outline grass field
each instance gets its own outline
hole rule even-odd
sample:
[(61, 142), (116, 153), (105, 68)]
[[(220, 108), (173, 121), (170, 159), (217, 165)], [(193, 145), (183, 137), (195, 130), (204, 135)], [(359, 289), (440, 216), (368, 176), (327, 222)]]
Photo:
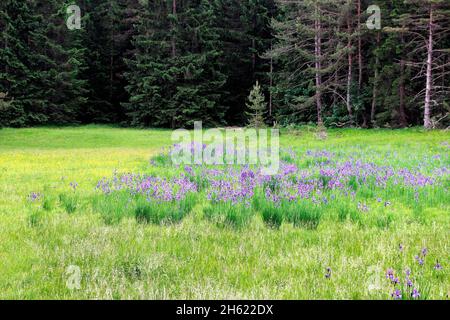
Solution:
[[(0, 137), (0, 298), (47, 299), (358, 299), (390, 299), (394, 297), (425, 299), (448, 299), (450, 294), (450, 236), (449, 157), (450, 135), (446, 131), (398, 130), (330, 130), (326, 139), (318, 139), (313, 129), (281, 134), (281, 146), (294, 150), (299, 159), (287, 161), (301, 170), (314, 170), (327, 163), (338, 165), (342, 159), (355, 159), (382, 168), (388, 166), (396, 170), (407, 169), (415, 174), (409, 178), (421, 185), (399, 186), (395, 183), (346, 181), (356, 190), (351, 196), (327, 189), (323, 202), (315, 206), (318, 216), (313, 227), (297, 226), (286, 218), (275, 227), (266, 223), (271, 219), (264, 212), (279, 212), (277, 208), (267, 209), (263, 204), (253, 209), (246, 224), (238, 227), (220, 224), (207, 218), (211, 209), (204, 196), (208, 191), (200, 191), (192, 208), (176, 223), (144, 223), (130, 214), (123, 213), (125, 206), (119, 202), (104, 202), (105, 196), (95, 188), (102, 178), (110, 179), (115, 171), (167, 176), (180, 175), (180, 169), (151, 164), (150, 160), (171, 144), (170, 131), (123, 129), (98, 126), (72, 128), (1, 129)], [(115, 208), (115, 203), (121, 208), (118, 220), (105, 219)], [(434, 184), (428, 185), (425, 177), (430, 177)], [(407, 284), (408, 279), (414, 284), (411, 288)], [(411, 295), (413, 289), (420, 293)]]

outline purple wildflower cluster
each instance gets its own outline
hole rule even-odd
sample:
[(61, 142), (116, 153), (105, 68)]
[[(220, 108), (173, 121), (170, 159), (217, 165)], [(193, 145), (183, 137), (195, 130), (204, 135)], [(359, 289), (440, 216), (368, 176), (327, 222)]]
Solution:
[(74, 191), (76, 191), (76, 190), (78, 187), (79, 186), (77, 182), (73, 181), (75, 182), (70, 182), (70, 185), (69, 183), (70, 188)]
[(423, 266), (425, 261), (425, 259), (428, 253), (428, 249), (427, 248), (423, 248), (419, 254), (415, 256), (415, 259), (420, 266)]
[(307, 150), (304, 157), (312, 159), (314, 163), (318, 164), (327, 165), (332, 164), (335, 154), (326, 150)]
[(211, 186), (207, 194), (208, 199), (214, 202), (225, 202), (230, 201), (235, 204), (244, 202), (246, 205), (250, 205), (250, 201), (254, 195), (255, 189), (258, 183), (256, 173), (249, 169), (244, 169), (239, 172), (228, 172), (228, 179), (210, 179), (209, 181)]
[(388, 279), (390, 283), (393, 287), (393, 291), (391, 293), (391, 297), (396, 300), (400, 300), (405, 298), (404, 294), (408, 294), (413, 299), (417, 299), (420, 297), (420, 293), (413, 283), (411, 275), (411, 270), (406, 268), (405, 272), (405, 276), (404, 280), (403, 285), (399, 278), (395, 275), (395, 271), (392, 269), (388, 269), (386, 273), (386, 279)]
[[(394, 299), (402, 299), (406, 295), (413, 299), (417, 299), (421, 297), (421, 293), (417, 287), (414, 283), (411, 269), (407, 268), (403, 273), (405, 274), (403, 283), (396, 275), (394, 269), (388, 269), (386, 272), (386, 277), (394, 288), (391, 295)], [(424, 266), (426, 256), (428, 255), (428, 248), (423, 248), (418, 255), (415, 256), (415, 259), (420, 266)], [(437, 261), (434, 267), (434, 270), (439, 271), (443, 270), (442, 265)], [(399, 249), (403, 253), (404, 246), (400, 244)]]
[[(380, 188), (385, 188), (388, 182), (407, 187), (414, 186), (415, 190), (419, 188), (434, 184), (435, 180), (420, 173), (415, 173), (406, 169), (402, 169), (397, 171), (389, 167), (381, 167), (371, 163), (366, 163), (359, 161), (347, 161), (340, 164), (321, 164), (320, 166), (301, 170), (296, 164), (281, 162), (278, 175), (272, 176), (264, 176), (259, 169), (246, 166), (239, 168), (230, 167), (213, 169), (201, 166), (201, 170), (195, 170), (191, 167), (185, 167), (185, 174), (192, 176), (197, 176), (200, 180), (207, 181), (210, 188), (208, 192), (208, 199), (216, 201), (248, 202), (255, 193), (257, 188), (261, 188), (267, 200), (277, 203), (283, 200), (294, 201), (301, 199), (309, 199), (314, 202), (326, 204), (336, 196), (331, 194), (330, 198), (324, 197), (325, 192), (334, 191), (344, 196), (354, 199), (356, 195), (353, 184), (364, 185), (374, 185)], [(358, 209), (362, 212), (368, 212), (371, 208), (365, 203), (358, 203)], [(391, 202), (380, 198), (379, 201), (386, 207), (390, 206)]]
[(41, 200), (43, 196), (41, 193), (37, 192), (31, 192), (28, 196), (28, 198), (27, 196), (29, 202), (36, 202)]
[(146, 196), (147, 200), (150, 201), (167, 202), (183, 200), (189, 192), (197, 192), (197, 186), (186, 177), (175, 178), (169, 179), (130, 173), (120, 175), (115, 173), (112, 179), (108, 179), (104, 178), (98, 182), (97, 189), (101, 190), (104, 194), (111, 194), (111, 193), (124, 190), (129, 192), (133, 195), (139, 194)]
[[(309, 150), (303, 153), (296, 152), (291, 148), (282, 151), (280, 167), (278, 174), (272, 176), (264, 175), (262, 170), (256, 165), (248, 166), (210, 166), (203, 164), (181, 167), (177, 178), (163, 178), (151, 176), (132, 174), (116, 175), (111, 179), (104, 179), (99, 182), (97, 187), (106, 194), (123, 189), (129, 190), (133, 193), (145, 194), (149, 200), (169, 201), (181, 199), (189, 192), (204, 192), (206, 199), (214, 203), (227, 202), (234, 204), (240, 203), (250, 206), (255, 195), (262, 195), (268, 201), (278, 207), (283, 202), (296, 202), (302, 200), (310, 201), (316, 205), (327, 205), (339, 196), (350, 199), (359, 212), (365, 213), (371, 211), (372, 204), (367, 203), (371, 200), (357, 201), (357, 194), (362, 187), (366, 187), (377, 192), (382, 191), (388, 187), (397, 186), (412, 191), (407, 194), (415, 194), (418, 201), (420, 189), (440, 183), (439, 177), (433, 173), (426, 174), (418, 168), (397, 168), (387, 165), (381, 165), (356, 159), (356, 155), (337, 157), (335, 153), (325, 150)], [(192, 156), (196, 152), (205, 150), (207, 145), (193, 143), (187, 147)], [(185, 145), (174, 145), (168, 150), (169, 155), (185, 149)], [(393, 205), (390, 201), (377, 196), (376, 200), (385, 207)]]

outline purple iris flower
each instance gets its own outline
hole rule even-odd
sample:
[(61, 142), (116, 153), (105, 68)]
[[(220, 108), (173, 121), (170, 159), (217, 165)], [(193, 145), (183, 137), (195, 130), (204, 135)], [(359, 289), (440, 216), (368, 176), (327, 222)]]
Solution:
[(402, 298), (402, 292), (398, 289), (396, 289), (396, 291), (395, 289), (391, 295), (395, 300), (401, 300)]
[(422, 266), (424, 264), (424, 260), (418, 256), (415, 257), (415, 258), (418, 263), (418, 264)]
[(406, 284), (408, 288), (409, 286), (411, 288), (413, 285), (413, 281), (412, 283), (411, 279), (407, 278), (406, 280)]
[(428, 253), (428, 249), (427, 248), (423, 248), (421, 252), (424, 258)]

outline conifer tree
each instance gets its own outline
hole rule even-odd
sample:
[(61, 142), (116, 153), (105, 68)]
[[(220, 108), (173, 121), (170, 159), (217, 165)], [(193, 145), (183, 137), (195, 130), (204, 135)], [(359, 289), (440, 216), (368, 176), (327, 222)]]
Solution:
[(266, 113), (267, 106), (264, 95), (262, 93), (260, 85), (257, 81), (250, 93), (248, 97), (248, 101), (246, 105), (249, 111), (246, 113), (248, 118), (248, 125), (253, 128), (259, 129), (265, 126), (264, 114)]
[(30, 13), (30, 6), (28, 2), (22, 1), (5, 0), (0, 3), (0, 92), (6, 96), (6, 92), (14, 101), (7, 105), (3, 100), (3, 108), (0, 114), (0, 123), (6, 126), (22, 126), (26, 124), (27, 120), (27, 116), (25, 107), (26, 103), (26, 99), (24, 93), (28, 87), (29, 80), (28, 77), (29, 73), (27, 63), (29, 53), (26, 50), (26, 35), (28, 31), (27, 21)]
[(414, 51), (416, 60), (408, 62), (416, 71), (415, 79), (422, 79), (424, 83), (422, 88), (414, 98), (422, 101), (423, 109), (423, 124), (426, 129), (431, 129), (434, 127), (433, 120), (433, 107), (442, 105), (450, 92), (450, 85), (443, 79), (449, 79), (450, 71), (446, 69), (449, 65), (448, 60), (450, 56), (449, 48), (445, 46), (445, 41), (450, 35), (450, 31), (448, 27), (450, 24), (450, 3), (446, 0), (405, 0), (414, 8), (409, 12), (405, 13), (399, 20), (406, 30), (412, 37), (408, 44), (409, 48)]
[(348, 48), (342, 45), (338, 40), (340, 17), (342, 17), (345, 1), (318, 0), (290, 1), (281, 0), (277, 3), (282, 10), (281, 18), (273, 21), (277, 41), (269, 55), (278, 60), (283, 71), (279, 74), (278, 93), (282, 95), (284, 100), (283, 104), (288, 107), (280, 112), (287, 114), (288, 122), (295, 120), (296, 115), (308, 113), (310, 107), (315, 106), (315, 117), (311, 115), (306, 120), (315, 119), (320, 127), (324, 124), (324, 113), (328, 95), (332, 93), (338, 93), (341, 78), (335, 76), (344, 65), (340, 58), (348, 52)]
[(85, 11), (90, 13), (86, 22), (86, 34), (83, 42), (88, 51), (86, 56), (88, 67), (85, 73), (89, 82), (89, 93), (88, 97), (90, 101), (84, 113), (84, 120), (98, 122), (120, 122), (125, 120), (125, 115), (121, 104), (129, 99), (125, 89), (127, 82), (124, 75), (128, 70), (124, 59), (131, 57), (133, 49), (130, 41), (134, 35), (133, 24), (137, 24), (142, 6), (141, 1), (137, 0), (91, 0), (86, 3)]
[(6, 0), (2, 12), (6, 26), (2, 33), (2, 59), (6, 59), (2, 70), (4, 74), (0, 91), (9, 93), (13, 101), (11, 111), (5, 115), (10, 125), (29, 125), (53, 123), (57, 124), (77, 122), (80, 109), (86, 101), (85, 80), (81, 79), (80, 74), (85, 66), (84, 53), (79, 30), (73, 31), (68, 30), (65, 23), (67, 2), (62, 0), (40, 1), (20, 1)]
[(130, 95), (130, 101), (124, 105), (129, 111), (132, 121), (135, 125), (176, 127), (193, 125), (194, 121), (201, 120), (207, 125), (216, 125), (222, 123), (225, 110), (221, 102), (225, 77), (221, 72), (221, 65), (219, 61), (221, 54), (219, 40), (214, 26), (215, 16), (211, 4), (204, 0), (179, 0), (175, 6), (164, 1), (149, 2), (143, 11), (133, 42), (136, 49), (135, 58), (127, 60), (131, 71), (126, 74), (129, 82), (127, 89)]

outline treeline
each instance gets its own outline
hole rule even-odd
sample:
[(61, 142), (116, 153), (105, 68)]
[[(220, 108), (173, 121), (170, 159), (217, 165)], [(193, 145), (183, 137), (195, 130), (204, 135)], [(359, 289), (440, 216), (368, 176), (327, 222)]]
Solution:
[[(381, 9), (381, 29), (368, 28), (365, 21), (377, 18), (366, 11), (373, 2), (360, 0), (306, 0), (298, 1), (276, 0), (41, 0), (2, 0), (0, 6), (0, 126), (25, 126), (51, 124), (114, 123), (123, 125), (178, 128), (191, 126), (195, 120), (202, 120), (209, 126), (244, 125), (249, 122), (246, 100), (256, 81), (264, 94), (266, 110), (262, 115), (268, 125), (277, 124), (283, 126), (310, 123), (329, 126), (396, 127), (423, 125), (428, 128), (448, 126), (450, 77), (450, 0), (381, 0), (376, 3)], [(67, 7), (73, 3), (81, 7), (81, 30), (69, 30), (66, 25)]]

